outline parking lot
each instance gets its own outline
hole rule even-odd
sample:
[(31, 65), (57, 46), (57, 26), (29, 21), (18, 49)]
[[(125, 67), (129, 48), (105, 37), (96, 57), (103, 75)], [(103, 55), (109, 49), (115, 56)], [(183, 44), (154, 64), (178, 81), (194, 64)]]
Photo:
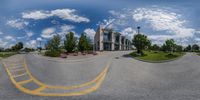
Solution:
[[(190, 53), (187, 54), (181, 58), (174, 61), (162, 63), (149, 63), (138, 61), (126, 55), (132, 51), (117, 51), (115, 52), (109, 52), (103, 55), (96, 56), (83, 60), (59, 61), (55, 61), (45, 58), (29, 54), (16, 55), (2, 61), (5, 65), (0, 67), (0, 99), (4, 100), (5, 99), (25, 100), (28, 98), (43, 100), (60, 100), (64, 99), (75, 100), (79, 99), (84, 100), (103, 100), (133, 100), (131, 99), (140, 100), (196, 100), (200, 98), (199, 93), (200, 84), (199, 77), (200, 70), (199, 65), (199, 59), (200, 57), (194, 54)], [(15, 78), (16, 83), (13, 84), (12, 78)], [(12, 68), (20, 72), (14, 73)]]

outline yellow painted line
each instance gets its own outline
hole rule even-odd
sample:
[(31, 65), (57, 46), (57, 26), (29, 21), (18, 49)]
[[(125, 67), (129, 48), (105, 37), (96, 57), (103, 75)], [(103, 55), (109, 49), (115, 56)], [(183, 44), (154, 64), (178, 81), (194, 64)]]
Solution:
[(27, 72), (24, 73), (19, 75), (13, 75), (13, 78), (21, 77), (22, 76), (27, 75)]
[(47, 88), (44, 86), (42, 86), (32, 91), (33, 93), (37, 93)]
[(32, 79), (27, 79), (29, 80), (25, 80), (23, 81), (17, 82), (17, 84), (22, 85), (28, 83), (32, 81)]
[[(96, 82), (95, 85), (87, 89), (81, 91), (68, 93), (45, 93), (39, 92), (47, 88), (56, 89), (61, 89), (61, 87), (64, 87), (66, 89), (68, 87), (68, 88), (72, 88), (73, 87), (74, 89), (74, 86), (70, 87), (69, 86), (58, 86), (60, 87), (56, 86), (55, 87), (53, 86), (47, 85), (39, 81), (33, 77), (29, 71), (27, 66), (25, 66), (26, 70), (27, 70), (27, 74), (29, 74), (29, 77), (35, 82), (37, 82), (35, 83), (41, 86), (41, 87), (35, 90), (32, 90), (25, 88), (20, 84), (19, 83), (21, 82), (16, 82), (8, 68), (7, 69), (5, 64), (3, 64), (3, 65), (6, 70), (7, 74), (8, 72), (8, 76), (9, 76), (11, 81), (16, 87), (17, 88), (21, 91), (28, 94), (32, 95), (45, 96), (75, 96), (84, 95), (92, 92), (98, 89), (101, 85), (103, 81), (104, 80), (108, 70), (109, 66), (110, 63), (108, 63), (104, 69), (93, 81)], [(82, 86), (86, 86), (84, 85), (79, 85), (78, 87)], [(91, 82), (87, 82), (87, 84), (89, 83)], [(21, 83), (23, 83), (22, 81)]]
[(24, 68), (20, 68), (22, 69), (14, 69), (16, 70), (11, 69), (10, 71), (15, 72), (19, 71), (23, 71), (27, 69)]
[(25, 68), (22, 66), (17, 66), (13, 67), (7, 67), (12, 70), (20, 68)]
[[(45, 84), (41, 82), (34, 77), (33, 76), (30, 72), (28, 68), (26, 62), (25, 64), (25, 59), (24, 61), (24, 65), (27, 71), (27, 72), (31, 79), (33, 79), (33, 81), (37, 84), (42, 86), (46, 86), (48, 88), (57, 89), (61, 89), (65, 90), (68, 89), (66, 90), (79, 88), (83, 87), (88, 86), (94, 83), (99, 80), (100, 76), (101, 78), (102, 76), (106, 70), (106, 68), (104, 68), (104, 70), (94, 79), (93, 80), (80, 85), (72, 86), (54, 86)], [(110, 62), (109, 61), (106, 65), (106, 67), (109, 66)]]

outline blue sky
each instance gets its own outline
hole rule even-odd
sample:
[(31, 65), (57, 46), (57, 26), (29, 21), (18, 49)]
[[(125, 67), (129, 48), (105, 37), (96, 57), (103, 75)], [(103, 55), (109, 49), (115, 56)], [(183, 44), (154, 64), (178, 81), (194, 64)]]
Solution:
[(196, 0), (1, 0), (0, 7), (1, 12), (0, 15), (0, 47), (9, 47), (16, 43), (20, 41), (24, 42), (25, 46), (30, 47), (37, 47), (40, 40), (43, 44), (50, 39), (56, 34), (60, 34), (63, 38), (65, 34), (71, 31), (75, 32), (76, 36), (79, 37), (82, 32), (86, 32), (91, 39), (100, 24), (104, 27), (112, 28), (117, 31), (120, 32), (128, 38), (132, 39), (133, 35), (136, 34), (136, 27), (141, 25), (141, 32), (146, 35), (151, 39), (153, 43), (161, 44), (167, 39), (175, 39), (178, 44), (186, 45), (189, 44), (200, 44), (200, 9), (199, 5), (200, 1)]

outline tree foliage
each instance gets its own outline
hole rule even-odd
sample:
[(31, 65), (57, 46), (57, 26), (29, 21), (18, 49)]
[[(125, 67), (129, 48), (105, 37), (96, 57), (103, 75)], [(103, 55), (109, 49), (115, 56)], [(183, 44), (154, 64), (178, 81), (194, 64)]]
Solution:
[(151, 46), (151, 50), (158, 51), (160, 50), (160, 48), (157, 44), (153, 44), (155, 45)]
[(79, 51), (83, 52), (86, 51), (91, 50), (92, 47), (90, 43), (90, 39), (87, 37), (85, 33), (82, 33), (80, 38), (79, 39), (78, 47)]
[(188, 45), (185, 49), (185, 51), (189, 52), (190, 51), (192, 50), (192, 46), (190, 45)]
[(192, 51), (199, 51), (199, 46), (197, 44), (193, 44), (195, 45), (192, 45)]
[(55, 35), (50, 41), (49, 40), (46, 46), (47, 50), (45, 53), (45, 55), (49, 56), (54, 57), (60, 56), (61, 51), (60, 50), (60, 45), (61, 39), (59, 35)]
[(61, 39), (59, 35), (55, 35), (50, 41), (48, 41), (47, 45), (47, 49), (51, 51), (56, 51), (60, 49), (60, 45)]
[(64, 47), (66, 51), (67, 49), (67, 52), (73, 52), (76, 47), (76, 38), (74, 37), (74, 33), (73, 32), (69, 32), (66, 36), (66, 40), (64, 42)]
[(165, 41), (165, 44), (166, 48), (165, 46), (166, 51), (171, 52), (173, 52), (175, 49), (176, 45), (174, 40), (173, 39), (169, 39)]
[(183, 50), (183, 46), (181, 45), (176, 45), (175, 50), (177, 52), (182, 52)]
[(137, 53), (143, 54), (143, 50), (147, 48), (151, 43), (150, 40), (148, 40), (147, 36), (146, 36), (142, 34), (137, 34), (135, 35), (134, 36), (134, 37), (132, 41), (132, 44), (136, 47), (137, 51)]
[(11, 47), (12, 51), (18, 51), (22, 49), (23, 47), (23, 43), (22, 42), (18, 42), (18, 43)]

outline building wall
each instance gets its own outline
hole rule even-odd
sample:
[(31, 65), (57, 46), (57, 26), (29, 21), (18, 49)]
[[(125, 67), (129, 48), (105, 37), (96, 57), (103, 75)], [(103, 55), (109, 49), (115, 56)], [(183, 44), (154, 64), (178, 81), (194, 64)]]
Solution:
[[(118, 45), (119, 46), (119, 50), (130, 50), (131, 48), (131, 42), (119, 33), (117, 33), (113, 31), (110, 31), (112, 32), (108, 34), (111, 34), (111, 40), (110, 42), (102, 41), (104, 40), (103, 38), (104, 30), (105, 30), (107, 29), (102, 29), (104, 28), (100, 26), (97, 31), (95, 35), (94, 41), (95, 45), (95, 50), (100, 51), (104, 50), (104, 45), (105, 43), (110, 45), (112, 47), (108, 49), (111, 50), (115, 50), (115, 45)], [(119, 34), (119, 43), (116, 43), (115, 39), (116, 39), (117, 34)]]

